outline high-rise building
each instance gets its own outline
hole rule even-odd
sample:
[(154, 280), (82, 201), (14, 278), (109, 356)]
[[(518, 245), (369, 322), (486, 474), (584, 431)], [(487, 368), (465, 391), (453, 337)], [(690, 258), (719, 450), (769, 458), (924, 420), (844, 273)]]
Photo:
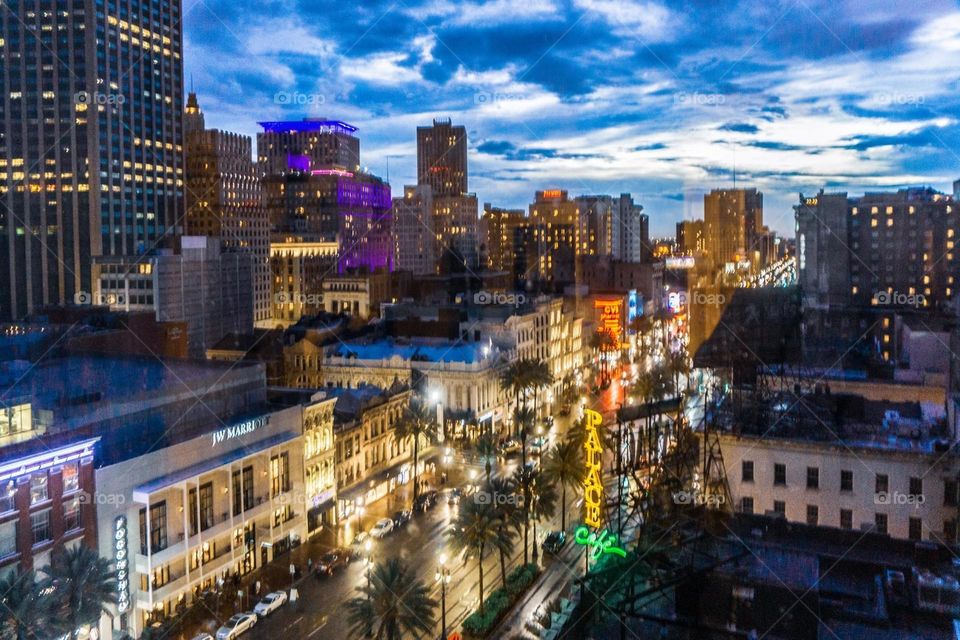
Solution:
[(96, 258), (93, 263), (94, 287), (92, 297), (118, 311), (153, 311), (157, 322), (182, 322), (186, 324), (188, 352), (193, 356), (203, 358), (206, 351), (229, 333), (247, 334), (253, 330), (252, 255), (246, 252), (222, 253), (219, 238), (200, 236), (181, 236), (177, 250), (160, 249), (141, 256), (107, 256)]
[[(309, 238), (318, 242), (337, 242), (339, 247), (337, 264), (339, 272), (352, 268), (393, 269), (395, 247), (391, 232), (392, 223), (390, 186), (378, 177), (355, 168), (359, 163), (359, 140), (352, 135), (356, 128), (338, 121), (262, 122), (265, 131), (258, 135), (258, 154), (261, 163), (263, 200), (268, 218), (275, 233)], [(354, 168), (348, 168), (338, 163), (348, 150), (354, 159)]]
[(312, 167), (338, 167), (352, 171), (360, 170), (360, 141), (355, 135), (356, 127), (340, 121), (317, 119), (305, 119), (300, 121), (261, 122), (264, 131), (257, 136), (258, 161), (263, 175), (273, 175), (283, 173), (291, 166), (306, 170)]
[(614, 259), (629, 263), (648, 262), (652, 253), (649, 232), (649, 217), (643, 213), (643, 206), (634, 203), (632, 196), (628, 193), (623, 193), (614, 201), (617, 223), (619, 238), (619, 245), (614, 244), (611, 251)]
[(261, 198), (259, 174), (252, 158), (252, 138), (235, 133), (205, 128), (203, 113), (197, 102), (196, 95), (190, 92), (184, 114), (184, 149), (186, 176), (186, 234), (219, 237), (223, 251), (248, 252), (253, 256), (254, 321), (263, 324), (270, 320), (272, 312), (270, 297), (272, 293), (269, 258), (270, 226)]
[(180, 0), (132, 0), (128, 3), (50, 3), (41, 6), (23, 2), (8, 3), (0, 19), (3, 65), (3, 107), (0, 116), (0, 244), (0, 318), (16, 318), (41, 305), (71, 302), (91, 291), (92, 257), (102, 255), (136, 255), (150, 249), (166, 236), (176, 234), (183, 207), (182, 128), (182, 20)]
[(415, 275), (435, 274), (437, 269), (437, 261), (435, 253), (436, 241), (433, 229), (433, 206), (432, 191), (429, 185), (409, 186), (404, 186), (404, 196), (393, 198), (393, 234), (396, 244), (396, 269), (411, 272)]
[(676, 228), (676, 238), (677, 252), (682, 255), (695, 256), (705, 253), (706, 249), (706, 240), (704, 234), (704, 220), (685, 220), (677, 223)]
[(461, 125), (454, 126), (449, 119), (434, 119), (432, 126), (417, 127), (417, 165), (418, 185), (427, 185), (431, 189), (433, 204), (433, 231), (436, 243), (434, 252), (440, 271), (472, 269), (478, 265), (478, 205), (476, 195), (468, 192), (467, 136), (465, 127)]
[[(888, 297), (892, 306), (934, 307), (939, 303), (948, 301), (956, 294), (960, 272), (954, 244), (960, 225), (957, 221), (957, 202), (950, 196), (925, 187), (870, 194), (850, 199), (846, 193), (819, 193), (811, 197), (802, 197), (796, 206), (798, 279), (808, 306), (822, 309), (850, 307), (890, 306), (883, 302)], [(896, 303), (902, 296), (904, 304)]]
[(459, 196), (468, 193), (467, 134), (463, 125), (453, 126), (450, 119), (434, 119), (433, 126), (422, 126), (417, 128), (417, 170), (418, 184), (430, 186), (435, 198), (451, 196)]
[(558, 286), (578, 282), (577, 273), (577, 257), (584, 242), (580, 235), (581, 231), (579, 206), (577, 201), (568, 199), (567, 191), (558, 189), (536, 191), (534, 202), (529, 205), (529, 218), (530, 230), (526, 252), (527, 270), (527, 279), (538, 279)]
[(578, 256), (604, 256), (616, 261), (639, 263), (649, 257), (649, 228), (647, 216), (642, 213), (643, 207), (634, 203), (630, 194), (626, 193), (616, 197), (605, 195), (583, 195), (576, 198), (579, 209), (580, 226), (579, 233), (580, 242)]
[(529, 224), (523, 209), (507, 209), (492, 207), (489, 203), (485, 203), (483, 216), (481, 222), (483, 229), (483, 247), (486, 258), (485, 266), (491, 270), (513, 272), (517, 264), (517, 250), (516, 243), (518, 236), (518, 231)]
[(704, 214), (705, 234), (708, 258), (716, 266), (751, 258), (753, 247), (757, 242), (757, 235), (762, 227), (763, 195), (754, 188), (750, 189), (716, 189), (704, 196)]

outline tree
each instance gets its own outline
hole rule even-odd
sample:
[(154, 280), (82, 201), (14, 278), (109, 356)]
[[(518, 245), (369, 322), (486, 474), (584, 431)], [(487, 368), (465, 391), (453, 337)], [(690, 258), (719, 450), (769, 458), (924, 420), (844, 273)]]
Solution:
[(522, 464), (526, 464), (527, 460), (526, 445), (529, 434), (535, 421), (535, 416), (533, 411), (525, 406), (514, 411), (513, 419), (521, 441), (522, 453)]
[(567, 491), (568, 487), (575, 490), (582, 486), (585, 472), (584, 455), (582, 447), (578, 447), (576, 442), (568, 440), (556, 444), (550, 451), (544, 463), (543, 472), (546, 479), (561, 489), (561, 529), (566, 532), (566, 519)]
[(419, 492), (419, 454), (421, 438), (425, 438), (429, 443), (436, 440), (438, 427), (432, 414), (427, 404), (417, 399), (411, 399), (410, 404), (405, 409), (402, 416), (395, 426), (395, 437), (399, 440), (411, 439), (413, 446), (413, 506), (415, 506)]
[(83, 625), (96, 625), (103, 613), (109, 613), (108, 606), (117, 604), (117, 582), (109, 561), (99, 556), (94, 550), (82, 545), (59, 549), (52, 557), (52, 563), (40, 570), (48, 576), (56, 608), (55, 617), (58, 633), (79, 639)]
[(541, 389), (546, 388), (553, 384), (554, 378), (550, 372), (549, 367), (543, 360), (532, 360), (528, 362), (527, 377), (528, 385), (533, 392), (534, 404), (534, 413), (535, 419), (539, 414), (539, 393)]
[(602, 329), (597, 329), (590, 337), (589, 343), (590, 347), (598, 353), (600, 359), (601, 381), (605, 384), (607, 380), (606, 354), (614, 350), (617, 346), (615, 337), (609, 331)]
[(523, 501), (521, 508), (523, 532), (523, 543), (524, 565), (528, 564), (529, 560), (528, 552), (529, 550), (529, 529), (531, 509), (533, 505), (535, 473), (528, 465), (522, 465), (517, 468), (513, 474), (512, 481)]
[(685, 349), (681, 348), (680, 350), (674, 351), (669, 354), (666, 365), (668, 370), (672, 375), (674, 379), (674, 388), (678, 390), (680, 387), (680, 378), (689, 375), (691, 369), (689, 360)]
[(476, 451), (478, 455), (484, 459), (486, 482), (489, 486), (491, 480), (493, 461), (497, 453), (497, 449), (495, 437), (491, 430), (486, 430), (480, 436), (477, 441)]
[(475, 553), (478, 558), (480, 611), (484, 611), (484, 575), (483, 562), (486, 550), (490, 548), (503, 548), (507, 546), (501, 535), (501, 529), (492, 500), (487, 501), (467, 500), (461, 502), (456, 520), (447, 533), (452, 546), (457, 552), (465, 551), (467, 559)]
[(520, 395), (526, 391), (528, 374), (529, 369), (527, 360), (523, 359), (519, 359), (509, 364), (505, 370), (500, 374), (500, 385), (503, 390), (514, 395), (515, 400), (514, 405), (515, 410), (520, 409)]
[(4, 640), (38, 640), (54, 634), (49, 628), (49, 610), (53, 599), (41, 597), (42, 585), (37, 583), (37, 574), (33, 571), (21, 572), (17, 569), (13, 569), (0, 580), (0, 637)]
[(369, 583), (356, 588), (361, 595), (353, 598), (346, 603), (350, 627), (349, 638), (356, 639), (372, 636), (380, 640), (401, 640), (407, 638), (431, 637), (435, 630), (437, 602), (429, 596), (429, 587), (416, 576), (416, 572), (400, 558), (392, 558), (374, 567), (371, 571)]
[(532, 492), (531, 490), (532, 503), (528, 511), (529, 516), (533, 524), (534, 559), (538, 554), (536, 545), (537, 537), (537, 524), (543, 519), (554, 515), (556, 508), (556, 492), (554, 487), (541, 471), (533, 471)]
[(495, 510), (501, 542), (497, 547), (499, 554), (502, 585), (506, 585), (506, 556), (513, 548), (515, 535), (519, 535), (523, 526), (523, 511), (517, 500), (516, 488), (509, 478), (496, 477), (487, 482), (487, 494)]

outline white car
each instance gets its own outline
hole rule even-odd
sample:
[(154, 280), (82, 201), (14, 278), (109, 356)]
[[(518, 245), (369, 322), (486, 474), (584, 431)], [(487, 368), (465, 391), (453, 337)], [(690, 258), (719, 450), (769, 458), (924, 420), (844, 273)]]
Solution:
[(381, 539), (393, 530), (394, 526), (392, 519), (386, 518), (379, 520), (370, 531), (370, 536), (374, 538)]
[(288, 597), (286, 591), (277, 591), (267, 594), (254, 608), (254, 613), (261, 617), (265, 617), (280, 607), (287, 602)]
[(257, 623), (257, 616), (252, 613), (239, 613), (234, 615), (221, 626), (217, 631), (216, 636), (216, 640), (233, 640), (252, 628)]

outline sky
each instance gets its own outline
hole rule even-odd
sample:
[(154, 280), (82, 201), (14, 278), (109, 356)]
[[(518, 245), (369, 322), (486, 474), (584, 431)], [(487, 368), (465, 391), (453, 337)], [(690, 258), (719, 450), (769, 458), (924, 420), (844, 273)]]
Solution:
[(416, 180), (416, 128), (444, 116), (466, 127), (469, 140), (469, 187), (483, 204), (526, 209), (537, 189), (564, 188), (572, 195), (631, 193), (649, 216), (653, 236), (673, 235), (676, 221), (702, 217), (703, 193), (717, 187), (755, 187), (763, 191), (765, 223), (780, 233), (793, 236), (793, 209), (799, 194), (827, 190), (852, 194), (926, 184), (949, 193), (960, 172), (960, 8), (956, 0), (770, 0), (762, 1), (690, 0), (353, 0), (184, 0), (184, 73), (197, 92), (208, 126), (255, 135), (258, 121), (318, 117), (342, 120), (359, 128), (362, 162), (372, 173), (389, 178), (395, 196)]

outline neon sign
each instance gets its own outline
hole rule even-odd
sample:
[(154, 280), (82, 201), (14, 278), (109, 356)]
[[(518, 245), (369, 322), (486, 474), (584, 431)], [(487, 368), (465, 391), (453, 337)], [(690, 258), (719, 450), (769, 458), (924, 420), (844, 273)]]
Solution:
[(617, 555), (624, 558), (626, 557), (626, 552), (623, 548), (616, 546), (617, 536), (604, 529), (599, 535), (589, 531), (588, 527), (584, 526), (580, 526), (575, 533), (574, 539), (576, 544), (584, 546), (590, 547), (592, 556), (594, 560), (598, 559), (601, 555), (606, 554)]
[(265, 416), (245, 421), (229, 427), (215, 431), (212, 435), (212, 446), (214, 447), (221, 443), (250, 433), (266, 425), (267, 420)]
[(125, 516), (121, 515), (115, 519), (114, 545), (114, 560), (116, 568), (117, 588), (117, 608), (119, 613), (123, 613), (128, 610), (130, 605), (129, 594), (128, 554), (127, 539), (127, 522)]
[(543, 199), (558, 199), (562, 198), (563, 191), (559, 189), (553, 189), (549, 190), (543, 190)]
[(602, 416), (598, 412), (587, 409), (584, 413), (586, 435), (584, 444), (585, 452), (584, 505), (585, 510), (584, 523), (598, 529), (601, 523), (601, 511), (603, 492), (603, 486), (601, 478), (602, 452), (601, 444), (597, 429), (602, 423)]

